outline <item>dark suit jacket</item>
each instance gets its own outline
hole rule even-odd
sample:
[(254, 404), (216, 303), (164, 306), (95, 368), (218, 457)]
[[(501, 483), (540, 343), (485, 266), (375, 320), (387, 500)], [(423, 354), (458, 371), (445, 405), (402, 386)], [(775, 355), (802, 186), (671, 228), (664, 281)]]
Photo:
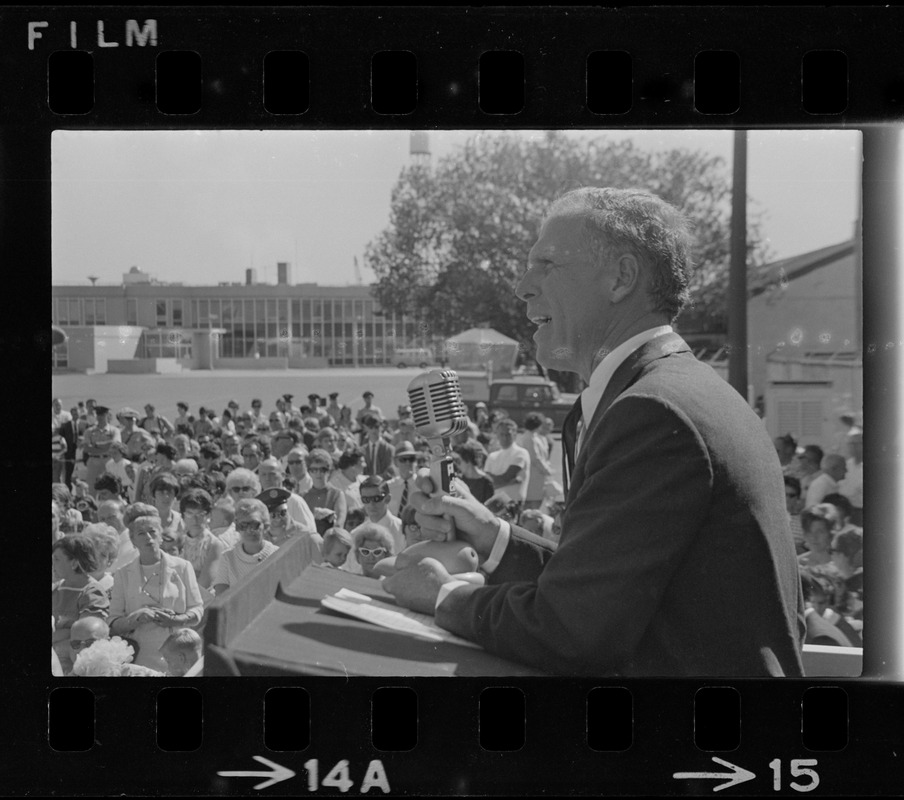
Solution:
[(515, 527), (507, 551), (486, 587), (462, 587), (451, 594), (437, 611), (436, 620), (443, 627), (480, 643), (489, 651), (561, 675), (680, 676), (801, 676), (801, 643), (805, 629), (801, 589), (785, 504), (782, 472), (772, 443), (761, 421), (739, 395), (707, 365), (697, 361), (679, 336), (670, 333), (653, 339), (630, 356), (616, 371), (586, 432), (572, 478), (559, 547)]
[(74, 419), (62, 424), (59, 430), (65, 441), (67, 447), (65, 457), (68, 460), (74, 460), (78, 442), (78, 429), (77, 420)]
[(377, 443), (376, 458), (376, 468), (374, 472), (371, 456), (371, 444), (369, 440), (366, 440), (362, 447), (365, 453), (365, 458), (368, 475), (375, 474), (388, 480), (393, 477), (396, 473), (393, 461), (394, 454), (394, 450), (393, 446), (381, 438)]

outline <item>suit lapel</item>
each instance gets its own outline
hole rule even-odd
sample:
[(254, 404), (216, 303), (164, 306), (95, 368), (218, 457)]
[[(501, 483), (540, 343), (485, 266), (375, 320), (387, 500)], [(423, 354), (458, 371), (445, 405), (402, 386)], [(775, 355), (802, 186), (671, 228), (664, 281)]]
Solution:
[(584, 433), (583, 444), (575, 465), (575, 475), (588, 449), (587, 444), (594, 435), (597, 427), (608, 409), (618, 396), (636, 381), (643, 369), (653, 361), (676, 353), (691, 352), (688, 346), (681, 337), (674, 333), (666, 333), (656, 337), (640, 347), (629, 355), (616, 370), (608, 384), (589, 424)]

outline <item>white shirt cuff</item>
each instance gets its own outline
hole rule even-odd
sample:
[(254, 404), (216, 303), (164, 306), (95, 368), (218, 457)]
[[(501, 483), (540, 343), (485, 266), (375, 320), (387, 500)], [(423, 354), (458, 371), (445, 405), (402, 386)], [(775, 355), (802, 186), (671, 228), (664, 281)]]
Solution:
[(435, 605), (435, 610), (439, 608), (440, 605), (450, 593), (460, 586), (466, 586), (470, 584), (466, 581), (460, 580), (453, 580), (442, 585), (439, 590)]
[(481, 571), (488, 575), (492, 574), (500, 562), (505, 552), (510, 539), (511, 531), (509, 522), (505, 520), (500, 520), (500, 528), (489, 556), (485, 563), (480, 566)]

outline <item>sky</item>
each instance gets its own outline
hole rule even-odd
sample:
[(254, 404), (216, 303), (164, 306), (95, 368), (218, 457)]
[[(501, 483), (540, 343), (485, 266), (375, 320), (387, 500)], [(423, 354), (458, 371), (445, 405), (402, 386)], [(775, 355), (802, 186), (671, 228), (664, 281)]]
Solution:
[[(409, 163), (409, 131), (55, 131), (52, 138), (52, 216), (53, 284), (89, 285), (88, 275), (97, 277), (99, 283), (118, 284), (133, 265), (161, 281), (194, 284), (244, 281), (246, 268), (255, 267), (259, 282), (276, 283), (276, 262), (291, 262), (293, 282), (338, 286), (356, 283), (355, 257), (365, 285), (375, 279), (362, 260), (366, 244), (388, 225), (391, 192), (402, 168)], [(748, 138), (748, 192), (751, 212), (765, 211), (764, 231), (777, 260), (850, 239), (860, 203), (861, 141), (858, 131), (750, 131)], [(576, 138), (630, 139), (650, 152), (678, 147), (721, 156), (731, 165), (733, 134), (729, 131), (615, 131), (569, 131)], [(494, 134), (474, 131), (430, 131), (432, 161), (451, 154), (472, 136)], [(543, 132), (517, 132), (517, 136), (540, 137)]]

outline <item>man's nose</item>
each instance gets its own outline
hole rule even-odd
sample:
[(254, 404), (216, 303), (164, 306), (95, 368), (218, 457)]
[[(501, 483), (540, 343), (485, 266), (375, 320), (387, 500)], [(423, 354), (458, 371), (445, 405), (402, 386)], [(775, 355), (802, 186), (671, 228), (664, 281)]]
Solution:
[(522, 301), (526, 301), (536, 296), (537, 292), (533, 280), (532, 272), (529, 268), (519, 280), (515, 288), (515, 294)]

